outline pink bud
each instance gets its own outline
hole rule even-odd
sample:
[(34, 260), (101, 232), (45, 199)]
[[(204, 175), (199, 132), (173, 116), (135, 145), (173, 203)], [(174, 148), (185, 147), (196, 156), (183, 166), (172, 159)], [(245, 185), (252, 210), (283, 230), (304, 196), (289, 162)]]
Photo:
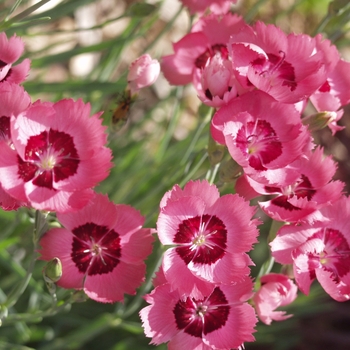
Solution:
[(142, 88), (152, 85), (158, 77), (160, 72), (160, 64), (156, 59), (152, 59), (150, 55), (144, 54), (131, 63), (129, 68), (129, 72), (127, 78), (129, 87), (132, 95), (138, 92)]
[(232, 70), (232, 64), (230, 60), (221, 58), (223, 57), (218, 53), (207, 61), (206, 65), (203, 70), (201, 76), (201, 85), (198, 85), (200, 99), (206, 104), (213, 107), (219, 107), (226, 103), (232, 98), (237, 96), (237, 91), (235, 77)]
[(209, 90), (211, 95), (213, 96), (217, 95), (221, 98), (223, 98), (224, 93), (228, 91), (229, 87), (230, 79), (232, 75), (231, 63), (227, 60), (223, 60), (220, 54), (216, 54), (210, 61), (208, 60), (207, 64), (203, 71), (202, 76), (202, 84), (204, 92)]

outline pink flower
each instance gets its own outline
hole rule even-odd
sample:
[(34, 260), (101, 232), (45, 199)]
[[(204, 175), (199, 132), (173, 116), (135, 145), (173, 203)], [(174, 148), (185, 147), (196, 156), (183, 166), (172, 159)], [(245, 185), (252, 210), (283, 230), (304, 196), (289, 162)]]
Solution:
[(152, 85), (157, 79), (159, 75), (160, 71), (160, 64), (156, 59), (152, 59), (150, 55), (144, 54), (138, 58), (130, 64), (129, 70), (127, 78), (128, 82), (128, 86), (130, 89), (132, 95), (136, 93), (141, 89), (148, 86)]
[(289, 164), (302, 155), (305, 150), (309, 148), (310, 136), (306, 128), (301, 123), (299, 114), (292, 105), (283, 104), (275, 101), (272, 97), (261, 91), (253, 91), (245, 94), (232, 100), (226, 105), (220, 108), (213, 117), (211, 125), (211, 134), (216, 141), (222, 144), (226, 144), (232, 157), (238, 164), (242, 166), (247, 174), (252, 174), (270, 169), (275, 169), (283, 167)]
[(259, 318), (264, 324), (270, 325), (273, 320), (278, 321), (282, 321), (293, 316), (291, 315), (286, 315), (286, 311), (275, 311), (278, 307), (287, 305), (293, 302), (297, 296), (297, 287), (286, 275), (271, 273), (261, 277), (261, 287), (255, 294), (253, 298), (254, 305)]
[(20, 38), (15, 35), (8, 39), (5, 33), (0, 33), (0, 81), (5, 81), (13, 83), (20, 83), (25, 80), (28, 74), (30, 66), (30, 60), (28, 59), (23, 60), (19, 65), (13, 66), (13, 65), (19, 58), (23, 52), (24, 48), (24, 44), (21, 38)]
[(259, 222), (255, 219), (251, 219), (255, 209), (237, 195), (229, 194), (221, 197), (216, 187), (205, 181), (191, 181), (185, 185), (183, 190), (176, 184), (171, 191), (165, 194), (160, 204), (161, 210), (157, 223), (157, 230), (159, 238), (162, 244), (176, 246), (164, 252), (163, 267), (165, 277), (174, 289), (178, 288), (181, 293), (193, 294), (195, 289), (206, 290), (207, 283), (219, 283), (228, 284), (240, 281), (251, 272), (248, 266), (252, 262), (246, 253), (250, 250), (258, 235), (257, 226)]
[(231, 3), (235, 3), (238, 1), (236, 0), (180, 0), (183, 4), (185, 6), (189, 8), (191, 14), (199, 13), (203, 13), (207, 8), (210, 8), (211, 12), (212, 12), (219, 15), (221, 14), (225, 14), (229, 11)]
[(229, 285), (212, 286), (210, 293), (197, 297), (190, 295), (181, 295), (177, 290), (172, 290), (169, 284), (160, 285), (150, 294), (145, 296), (146, 301), (151, 304), (140, 311), (140, 315), (146, 336), (152, 338), (151, 344), (157, 344), (168, 342), (168, 350), (191, 349), (201, 350), (218, 349), (235, 349), (243, 347), (243, 343), (255, 340), (252, 334), (256, 323), (256, 317), (253, 308), (245, 301), (251, 296), (252, 282), (247, 279), (240, 283)]
[(110, 303), (123, 300), (124, 293), (135, 294), (135, 290), (144, 279), (146, 267), (144, 261), (151, 252), (153, 239), (151, 229), (142, 229), (144, 219), (137, 210), (129, 206), (110, 202), (106, 196), (97, 193), (90, 203), (79, 211), (64, 214), (58, 213), (57, 218), (63, 224), (64, 228), (54, 228), (44, 234), (40, 241), (41, 249), (41, 259), (48, 261), (55, 257), (59, 258), (62, 264), (62, 276), (57, 284), (64, 288), (82, 289), (90, 298), (99, 302)]
[(326, 80), (320, 88), (309, 97), (318, 112), (329, 111), (337, 112), (335, 117), (328, 125), (332, 131), (333, 136), (338, 131), (343, 129), (344, 127), (337, 125), (337, 121), (342, 117), (343, 111), (338, 109), (346, 105), (350, 102), (350, 77), (349, 73), (350, 69), (350, 63), (343, 60), (339, 60), (333, 71), (331, 71)]
[(295, 103), (303, 100), (315, 92), (324, 82), (338, 60), (339, 56), (337, 49), (327, 40), (322, 41), (320, 35), (315, 38), (302, 34), (284, 34), (281, 29), (272, 25), (267, 25), (258, 21), (253, 27), (247, 25), (236, 35), (232, 35), (228, 46), (236, 76), (243, 87), (257, 88), (267, 93), (280, 102), (289, 103)]
[[(322, 148), (318, 148), (313, 152), (307, 153), (283, 169), (271, 170), (265, 172), (259, 177), (252, 178), (248, 176), (245, 176), (246, 181), (237, 181), (236, 188), (237, 193), (243, 195), (249, 191), (245, 186), (251, 186), (257, 194), (266, 195), (259, 202), (259, 204), (266, 214), (275, 220), (289, 222), (312, 221), (320, 217), (319, 209), (338, 200), (342, 195), (342, 191), (345, 184), (340, 181), (331, 181), (336, 171), (336, 163), (329, 157), (324, 157)], [(266, 198), (266, 196), (273, 196), (273, 198)]]
[(213, 14), (201, 18), (193, 27), (191, 33), (187, 34), (179, 41), (173, 45), (175, 53), (167, 56), (163, 56), (161, 64), (162, 72), (171, 85), (184, 85), (193, 81), (195, 74), (199, 76), (206, 65), (208, 60), (218, 54), (225, 60), (228, 58), (228, 53), (227, 44), (231, 35), (238, 32), (244, 23), (243, 18), (238, 16), (228, 13), (223, 16), (218, 16)]
[(53, 104), (37, 102), (20, 114), (11, 118), (11, 130), (13, 147), (2, 145), (2, 151), (0, 155), (0, 176), (3, 189), (9, 194), (20, 201), (29, 202), (32, 207), (42, 210), (65, 212), (82, 208), (94, 196), (91, 187), (95, 186), (108, 175), (111, 164), (111, 150), (105, 147), (106, 139), (105, 128), (101, 124), (100, 113), (90, 117), (90, 104), (85, 105), (81, 100), (75, 101), (68, 99)]
[(281, 228), (278, 233), (276, 238), (270, 243), (273, 257), (281, 264), (293, 264), (295, 279), (299, 288), (303, 293), (308, 294), (312, 281), (316, 278), (327, 293), (333, 298), (338, 301), (344, 301), (350, 298), (349, 292), (350, 258), (350, 198), (344, 196), (334, 204), (325, 207), (320, 210), (325, 219), (318, 221), (312, 224), (306, 223), (299, 225), (287, 225)]
[[(12, 145), (10, 126), (10, 119), (11, 115), (16, 115), (25, 110), (30, 105), (30, 96), (24, 91), (23, 87), (16, 84), (12, 84), (7, 82), (0, 83), (0, 154), (3, 148)], [(0, 177), (0, 207), (4, 210), (14, 210), (25, 204), (24, 203), (14, 198), (4, 191), (1, 184), (2, 180)]]
[(194, 77), (194, 85), (202, 102), (213, 107), (219, 107), (230, 102), (228, 101), (237, 96), (238, 92), (236, 86), (237, 83), (232, 70), (232, 62), (227, 59), (223, 59), (221, 55), (217, 52), (213, 57), (209, 58), (206, 65), (201, 72), (201, 75), (195, 74)]

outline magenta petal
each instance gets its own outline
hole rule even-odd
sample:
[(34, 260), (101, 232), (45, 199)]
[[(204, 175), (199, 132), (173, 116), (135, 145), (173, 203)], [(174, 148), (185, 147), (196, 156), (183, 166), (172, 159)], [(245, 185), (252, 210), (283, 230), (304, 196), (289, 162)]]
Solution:
[(161, 343), (167, 342), (173, 338), (178, 332), (173, 313), (173, 309), (178, 298), (178, 292), (172, 292), (169, 283), (158, 287), (145, 297), (147, 301), (152, 304), (140, 310), (140, 316), (142, 321), (142, 325), (146, 336), (152, 338), (152, 343), (157, 345)]
[(144, 280), (146, 269), (145, 264), (142, 263), (137, 265), (133, 265), (120, 262), (116, 268), (111, 272), (107, 274), (98, 274), (91, 276), (87, 276), (84, 285), (84, 292), (92, 299), (104, 303), (113, 303), (119, 301), (123, 301), (124, 297), (124, 293), (130, 294), (132, 295), (136, 293), (136, 289)]
[[(185, 294), (189, 295), (190, 294), (198, 298), (204, 294), (210, 293), (212, 289), (212, 285), (206, 281), (197, 277), (190, 271), (185, 263), (179, 257), (174, 249), (170, 248), (164, 253), (163, 260), (163, 265), (162, 265), (165, 276), (167, 280), (170, 284), (173, 289), (178, 289), (180, 295)], [(198, 291), (202, 291), (200, 295), (196, 294)], [(177, 278), (181, 275), (181, 279)]]

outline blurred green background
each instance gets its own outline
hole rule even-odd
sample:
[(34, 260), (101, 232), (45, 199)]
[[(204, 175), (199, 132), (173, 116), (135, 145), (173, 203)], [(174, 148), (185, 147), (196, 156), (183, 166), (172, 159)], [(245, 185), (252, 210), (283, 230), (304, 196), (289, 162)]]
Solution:
[[(3, 23), (1, 28), (9, 37), (15, 33), (23, 38), (27, 48), (22, 58), (29, 57), (32, 62), (30, 75), (24, 85), (34, 101), (38, 99), (52, 101), (67, 97), (78, 98), (91, 103), (93, 112), (104, 110), (103, 119), (108, 131), (109, 147), (113, 150), (114, 166), (109, 176), (96, 190), (107, 194), (113, 202), (133, 205), (145, 215), (147, 227), (154, 227), (157, 218), (159, 202), (165, 192), (177, 183), (183, 185), (190, 179), (203, 178), (212, 167), (207, 152), (210, 109), (201, 106), (192, 87), (171, 88), (162, 76), (154, 86), (142, 90), (131, 108), (127, 125), (118, 131), (110, 127), (112, 112), (116, 107), (126, 86), (126, 74), (129, 63), (144, 52), (156, 58), (172, 53), (172, 42), (179, 40), (190, 28), (192, 19), (176, 0), (153, 1), (107, 0), (52, 0), (22, 19), (21, 14), (39, 1), (12, 1), (0, 0), (0, 19), (4, 20), (12, 9), (13, 26)], [(137, 313), (142, 305), (135, 303), (135, 312), (121, 321), (120, 317), (125, 309), (135, 302), (133, 297), (126, 296), (124, 304), (104, 305), (85, 299), (80, 295), (74, 296), (79, 302), (65, 306), (54, 316), (51, 307), (52, 302), (42, 279), (43, 262), (37, 261), (32, 278), (26, 290), (9, 312), (0, 329), (0, 350), (35, 349), (46, 350), (84, 349), (129, 350), (154, 348), (144, 336)], [(295, 316), (284, 322), (275, 322), (269, 326), (258, 323), (255, 343), (245, 345), (246, 349), (298, 350), (323, 349), (345, 350), (350, 348), (350, 304), (333, 302), (315, 283), (309, 296), (300, 295), (295, 303), (286, 309)], [(312, 35), (321, 32), (336, 44), (344, 57), (350, 60), (350, 44), (349, 27), (350, 11), (348, 1), (334, 1), (329, 11), (330, 0), (242, 0), (233, 9), (250, 23), (259, 20), (277, 25), (287, 32), (306, 33)], [(12, 288), (24, 280), (32, 251), (33, 212), (21, 208), (16, 212), (0, 212), (0, 303), (4, 301)], [(333, 138), (329, 130), (321, 130), (314, 137), (340, 163), (336, 177), (346, 182), (349, 192), (350, 168), (349, 159), (350, 137), (348, 127)], [(260, 265), (268, 258), (267, 237), (270, 222), (266, 222), (261, 228), (260, 242), (252, 253), (252, 257), (257, 266), (251, 270), (255, 276)], [(150, 277), (159, 259), (160, 249), (156, 241), (153, 253), (147, 262)], [(216, 183), (223, 193), (233, 192), (233, 183), (224, 183), (220, 168)], [(72, 291), (58, 289), (58, 300), (65, 300), (71, 297)], [(341, 121), (344, 126), (350, 123), (349, 108)], [(167, 349), (164, 344), (157, 349)]]

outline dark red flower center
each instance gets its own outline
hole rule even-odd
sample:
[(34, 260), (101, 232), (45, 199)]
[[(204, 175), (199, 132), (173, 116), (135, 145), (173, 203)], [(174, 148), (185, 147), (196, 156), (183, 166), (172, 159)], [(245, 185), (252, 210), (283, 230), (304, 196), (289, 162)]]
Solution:
[(218, 53), (219, 53), (224, 60), (228, 59), (228, 50), (226, 45), (222, 44), (217, 44), (213, 45), (195, 59), (195, 66), (200, 69), (202, 69), (205, 67), (208, 60), (209, 59), (213, 57)]
[(80, 162), (77, 150), (76, 150), (73, 138), (67, 133), (51, 129), (51, 130), (42, 132), (38, 135), (32, 136), (28, 139), (28, 142), (25, 148), (24, 161), (18, 155), (18, 174), (25, 182), (32, 181), (35, 186), (53, 189), (53, 182), (58, 182), (66, 179), (76, 173)]
[(293, 205), (288, 201), (295, 196), (298, 198), (306, 198), (310, 201), (316, 192), (313, 188), (310, 181), (306, 175), (301, 174), (300, 178), (292, 185), (282, 188), (267, 186), (265, 186), (265, 190), (270, 193), (279, 193), (283, 194), (272, 199), (271, 202), (276, 205), (290, 211), (297, 210), (301, 210), (300, 208)]
[(292, 92), (296, 89), (297, 84), (295, 80), (295, 76), (294, 67), (290, 63), (285, 60), (285, 53), (281, 51), (280, 56), (273, 54), (267, 54), (267, 59), (265, 56), (261, 55), (251, 63), (257, 73), (259, 73), (261, 76), (273, 78), (275, 77), (280, 79), (283, 81), (282, 86), (288, 86)]
[(204, 214), (206, 215), (198, 216), (184, 220), (179, 226), (176, 234), (174, 238), (174, 243), (180, 245), (176, 250), (177, 253), (187, 265), (191, 262), (202, 264), (210, 264), (214, 263), (219, 259), (223, 257), (225, 253), (227, 238), (227, 231), (223, 222), (215, 216)]
[(85, 274), (90, 275), (103, 274), (111, 272), (119, 263), (121, 255), (121, 247), (119, 234), (105, 226), (98, 225), (93, 223), (87, 223), (72, 230), (74, 236), (73, 239), (71, 257), (79, 271)]
[(235, 139), (236, 145), (248, 159), (249, 165), (253, 168), (259, 171), (266, 170), (265, 165), (279, 157), (282, 153), (282, 145), (270, 123), (264, 120), (259, 120), (248, 122), (244, 125), (243, 125), (237, 133), (236, 140)]
[(173, 312), (175, 316), (176, 323), (178, 330), (184, 330), (184, 332), (193, 336), (201, 338), (202, 336), (219, 329), (224, 326), (228, 318), (230, 311), (230, 307), (224, 294), (219, 287), (216, 287), (210, 296), (201, 300), (197, 300), (189, 297), (185, 300), (179, 300), (175, 306)]

